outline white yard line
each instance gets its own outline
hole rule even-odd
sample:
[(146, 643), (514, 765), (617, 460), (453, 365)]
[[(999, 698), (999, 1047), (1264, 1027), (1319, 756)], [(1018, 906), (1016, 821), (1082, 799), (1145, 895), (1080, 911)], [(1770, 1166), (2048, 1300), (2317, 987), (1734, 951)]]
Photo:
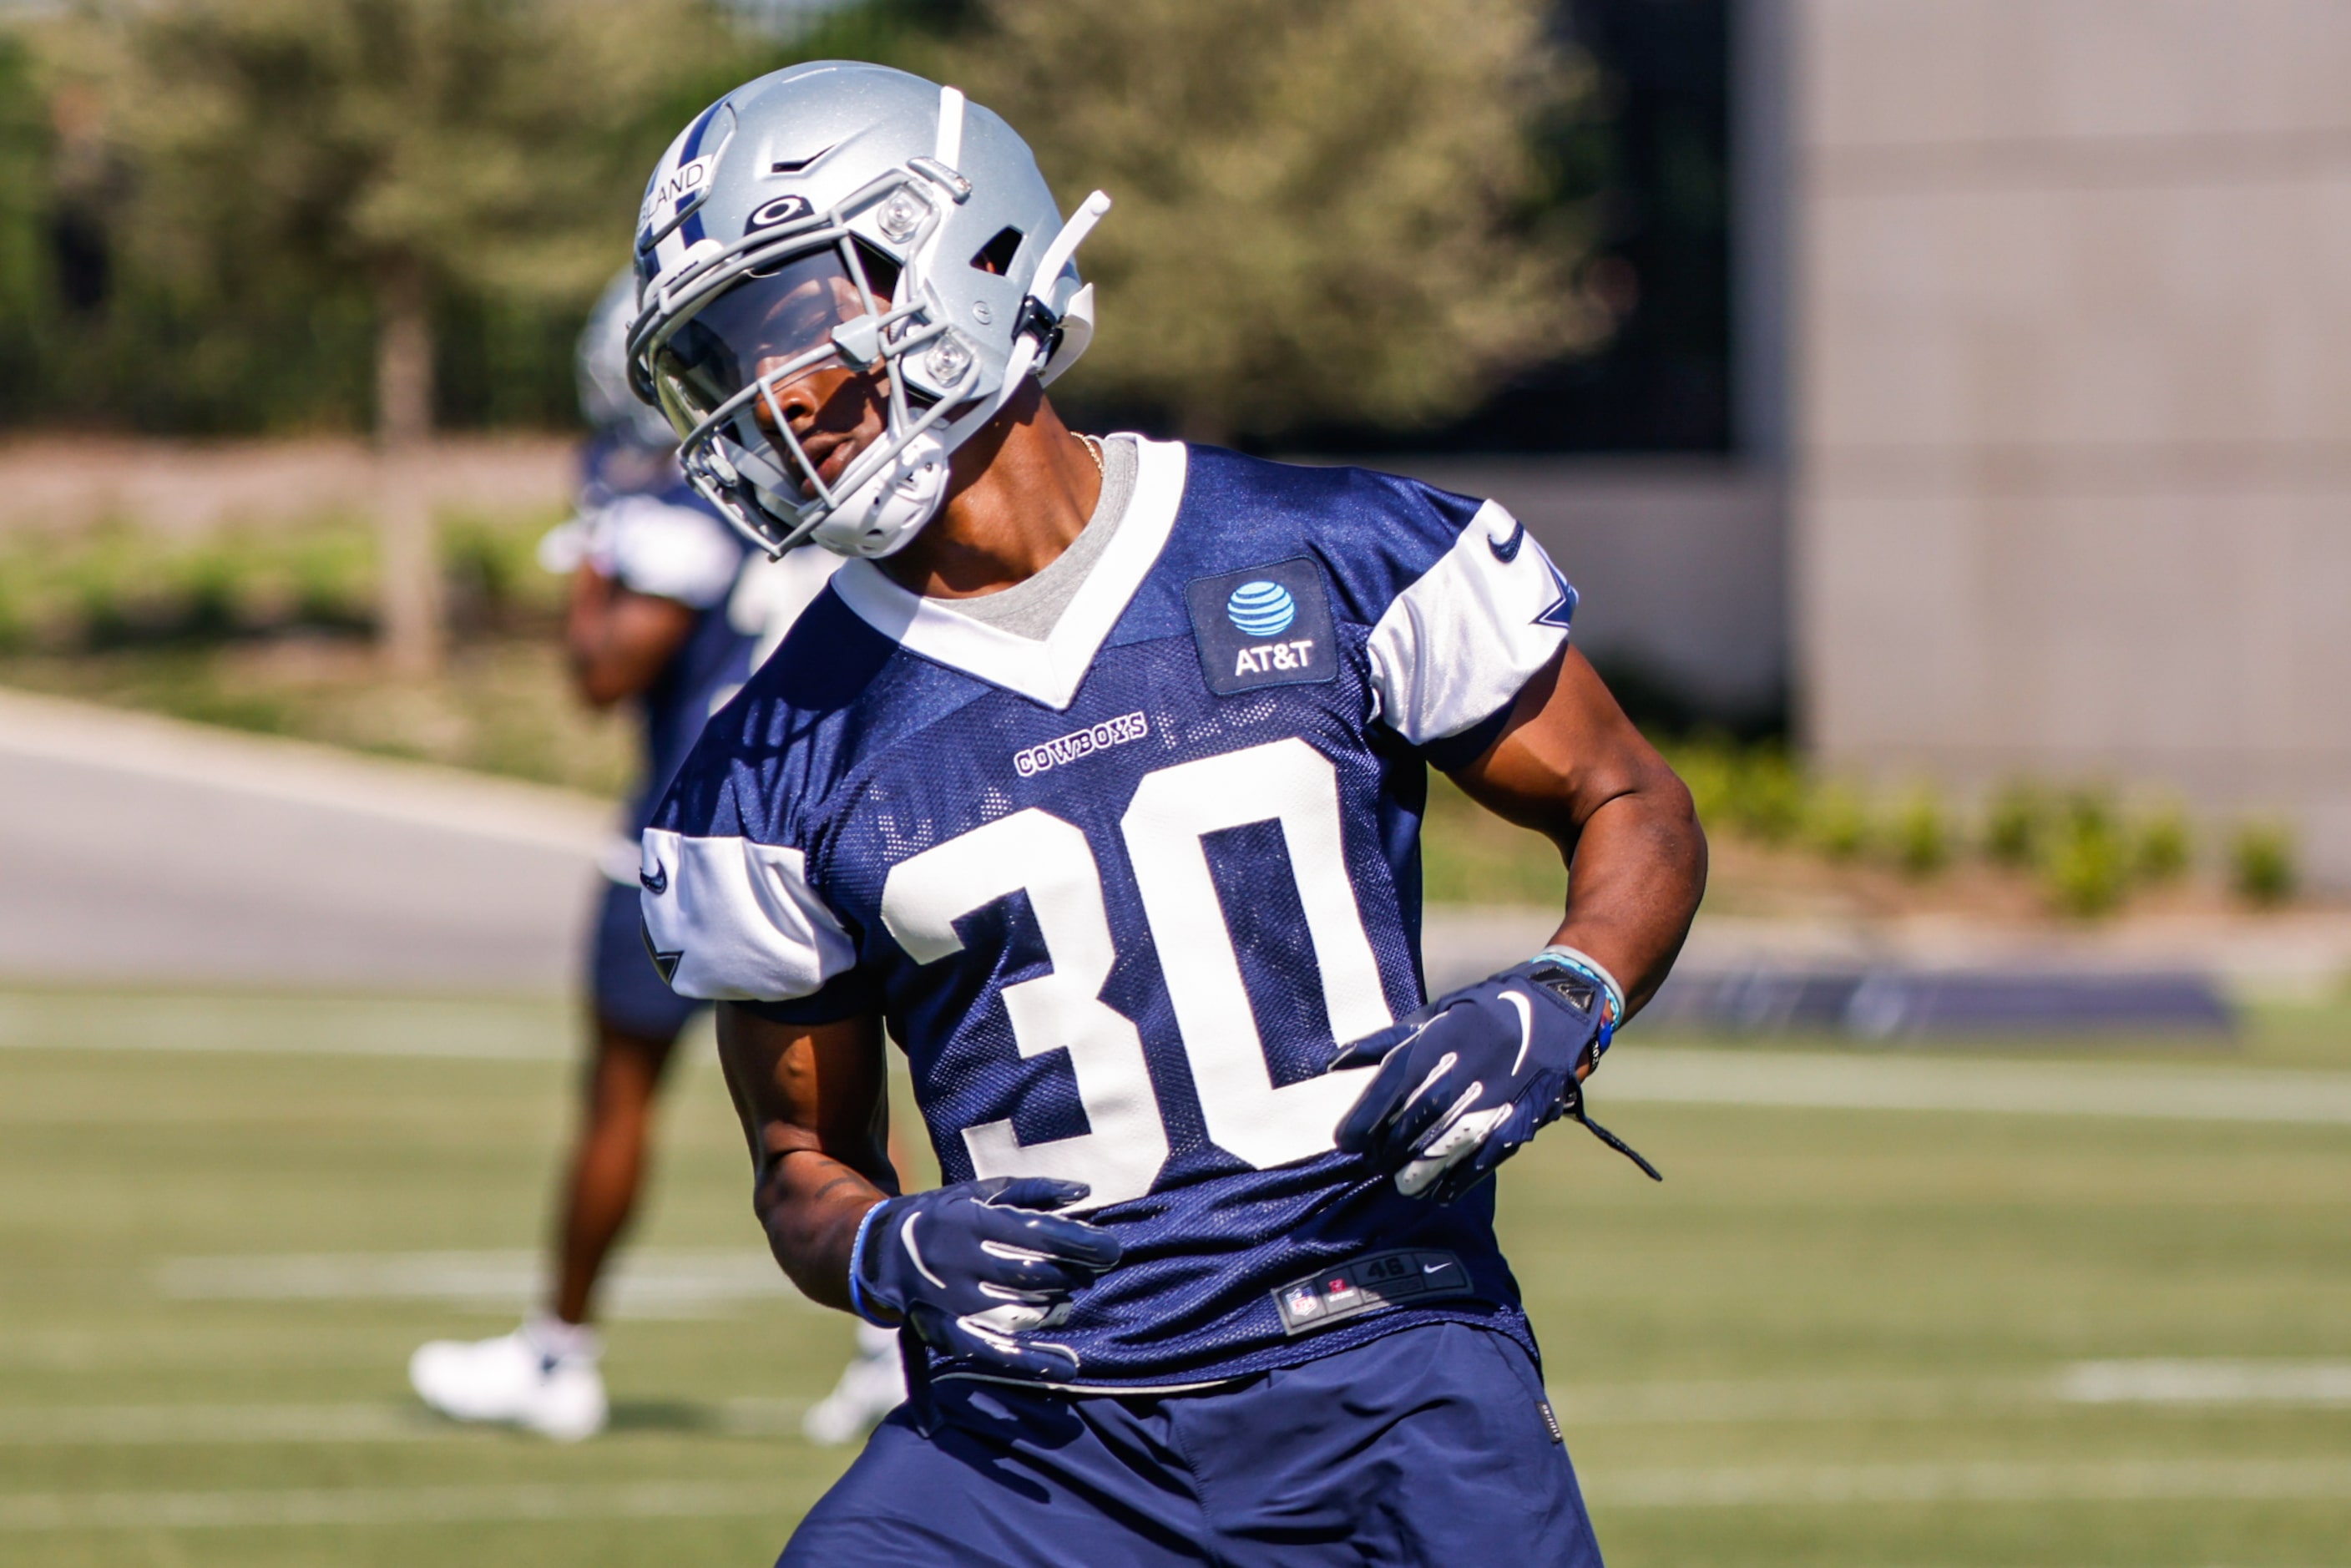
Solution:
[[(1984, 1413), (2058, 1415), (2072, 1407), (2125, 1405), (2217, 1408), (2288, 1406), (2334, 1408), (2351, 1404), (2351, 1362), (2268, 1362), (2236, 1360), (2149, 1360), (2077, 1363), (2051, 1375), (1977, 1379), (1708, 1381), (1575, 1385), (1552, 1389), (1552, 1399), (1570, 1426), (1580, 1429), (1632, 1425), (1753, 1424), (1887, 1418), (1935, 1419)], [(387, 1404), (0, 1407), (0, 1448), (138, 1446), (184, 1443), (403, 1443), (461, 1432), (411, 1403)], [(706, 1407), (706, 1429), (744, 1437), (795, 1436), (808, 1404), (799, 1399), (737, 1397)]]
[[(215, 1301), (429, 1301), (473, 1310), (518, 1310), (543, 1293), (545, 1260), (535, 1251), (517, 1249), (373, 1254), (308, 1254), (198, 1257), (167, 1260), (157, 1271), (157, 1290), (168, 1299)], [(771, 1257), (757, 1249), (632, 1249), (618, 1260), (609, 1289), (611, 1312), (622, 1318), (689, 1318), (711, 1315), (744, 1302), (812, 1306), (791, 1286)]]
[(1593, 1083), (1593, 1099), (1601, 1116), (1613, 1101), (1815, 1109), (1899, 1110), (2351, 1125), (2351, 1073), (2262, 1071), (2223, 1067), (2199, 1070), (2134, 1063), (2108, 1065), (1818, 1052), (1719, 1051), (1644, 1046), (1629, 1040), (1613, 1052)]
[(106, 996), (0, 992), (0, 1050), (242, 1054), (535, 1061), (571, 1059), (580, 1050), (568, 1027), (551, 1024), (549, 1011), (492, 1002), (413, 998), (392, 1001), (301, 997)]
[[(1593, 1103), (1647, 1103), (1799, 1109), (1891, 1110), (2351, 1126), (2351, 1073), (2273, 1071), (2222, 1065), (2202, 1068), (1898, 1055), (1651, 1047), (1627, 1040), (1593, 1082)], [(528, 1019), (466, 1029), (456, 1017), (465, 1003), (386, 1003), (377, 1018), (353, 1003), (351, 1027), (254, 1033), (239, 1010), (256, 1004), (236, 998), (155, 997), (103, 1003), (106, 1028), (59, 1025), (66, 1005), (50, 998), (0, 993), (0, 1049), (340, 1055), (525, 1061), (568, 1059), (575, 1049), (569, 1040)], [(453, 1027), (438, 1028), (402, 1009), (437, 1006), (452, 1009)], [(271, 998), (267, 1006), (329, 1008), (332, 1002)]]
[(2351, 1406), (2351, 1362), (2279, 1362), (2169, 1359), (2081, 1363), (2065, 1370), (2055, 1388), (2059, 1398), (2075, 1404), (2142, 1404), (2162, 1406), (2234, 1406), (2275, 1404), (2335, 1406)]
[(2241, 1407), (2282, 1406), (2330, 1408), (2351, 1406), (2351, 1361), (2266, 1361), (2212, 1359), (2147, 1359), (2077, 1363), (2048, 1375), (1976, 1378), (1728, 1380), (1583, 1385), (1554, 1388), (1552, 1395), (1564, 1419), (1578, 1427), (1907, 1419), (1933, 1420), (1984, 1412), (2057, 1414), (2071, 1406), (2099, 1406)]
[(1943, 1418), (1970, 1411), (2011, 1410), (2034, 1405), (2053, 1406), (2052, 1387), (2047, 1379), (2020, 1377), (1967, 1381), (1949, 1379), (1824, 1380), (1735, 1380), (1590, 1385), (1552, 1388), (1551, 1396), (1562, 1419), (1576, 1427), (1604, 1427), (1632, 1425), (1779, 1424), (1793, 1422)]
[[(1601, 1510), (1670, 1507), (2140, 1501), (2188, 1502), (2351, 1499), (2351, 1460), (2161, 1460), (2064, 1464), (1953, 1463), (1600, 1469), (1584, 1474), (1585, 1490)], [(781, 1511), (776, 1488), (758, 1483), (647, 1482), (276, 1490), (0, 1494), (0, 1531), (27, 1531), (434, 1524), (506, 1521), (579, 1521), (763, 1515)]]
[(780, 1513), (783, 1506), (775, 1485), (754, 1483), (653, 1482), (225, 1491), (0, 1494), (0, 1531), (436, 1524), (503, 1521), (578, 1521), (601, 1520), (700, 1518)]
[(1616, 1508), (1985, 1502), (2208, 1501), (2351, 1499), (2351, 1460), (2216, 1459), (2051, 1463), (2013, 1462), (1771, 1466), (1594, 1471), (1584, 1476), (1584, 1490), (1603, 1512)]
[[(398, 1404), (182, 1406), (0, 1408), (0, 1448), (136, 1447), (172, 1444), (363, 1444), (445, 1439), (467, 1430), (433, 1416), (419, 1403)], [(706, 1429), (740, 1437), (797, 1437), (808, 1405), (803, 1400), (737, 1398), (706, 1407)]]
[(402, 1442), (443, 1437), (451, 1429), (433, 1418), (421, 1406), (342, 1405), (335, 1406), (181, 1406), (0, 1409), (0, 1447), (30, 1448), (146, 1446), (159, 1444)]

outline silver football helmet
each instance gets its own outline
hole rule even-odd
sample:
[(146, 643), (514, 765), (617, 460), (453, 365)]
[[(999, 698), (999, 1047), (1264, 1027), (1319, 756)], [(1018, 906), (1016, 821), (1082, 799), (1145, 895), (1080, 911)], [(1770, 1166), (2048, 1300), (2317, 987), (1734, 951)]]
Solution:
[[(1110, 204), (1096, 191), (1066, 225), (1025, 142), (999, 118), (952, 89), (876, 65), (821, 61), (772, 73), (737, 89), (696, 118), (659, 162), (641, 212), (635, 246), (642, 305), (628, 340), (634, 385), (676, 428), (684, 473), (736, 525), (771, 555), (812, 541), (844, 556), (883, 557), (904, 547), (946, 499), (950, 454), (1008, 405), (1031, 373), (1049, 383), (1081, 353), (1092, 333), (1092, 294), (1071, 263), (1076, 247)], [(807, 411), (824, 371), (868, 374), (886, 402), (884, 430), (858, 448), (848, 433), (814, 424), (796, 433), (785, 402)]]
[(637, 280), (633, 268), (625, 268), (609, 282), (593, 307), (578, 340), (575, 357), (576, 380), (582, 415), (595, 431), (611, 434), (648, 451), (667, 452), (676, 445), (677, 435), (659, 411), (636, 396), (629, 370), (628, 338), (637, 312)]

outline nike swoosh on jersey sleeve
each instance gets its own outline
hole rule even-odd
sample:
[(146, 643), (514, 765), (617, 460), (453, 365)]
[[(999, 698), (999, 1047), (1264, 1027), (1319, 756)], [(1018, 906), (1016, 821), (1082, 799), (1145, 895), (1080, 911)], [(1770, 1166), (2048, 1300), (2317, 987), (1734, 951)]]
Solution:
[(1417, 746), (1458, 734), (1496, 715), (1553, 655), (1566, 638), (1575, 597), (1543, 549), (1504, 508), (1489, 500), (1479, 508), (1444, 556), (1391, 602), (1370, 633), (1367, 650), (1378, 707), (1374, 716)]
[(650, 828), (643, 833), (641, 902), (649, 944), (679, 995), (711, 1000), (789, 1001), (812, 994), (854, 964), (855, 950), (841, 924), (806, 879), (805, 855), (799, 849), (768, 845), (735, 836), (698, 837)]

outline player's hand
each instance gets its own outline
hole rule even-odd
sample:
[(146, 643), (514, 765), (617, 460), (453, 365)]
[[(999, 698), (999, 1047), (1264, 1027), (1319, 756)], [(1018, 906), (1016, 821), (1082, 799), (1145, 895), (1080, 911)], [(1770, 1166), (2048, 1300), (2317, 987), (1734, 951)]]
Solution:
[(1026, 1332), (1063, 1322), (1072, 1294), (1121, 1260), (1121, 1244), (1103, 1228), (1050, 1213), (1088, 1196), (1086, 1184), (1045, 1178), (995, 1177), (884, 1200), (864, 1224), (850, 1263), (860, 1299), (911, 1324), (925, 1342), (947, 1354), (973, 1356), (1040, 1376), (1067, 1375), (1077, 1368), (1077, 1355), (1061, 1344), (1025, 1338)]
[(1612, 1008), (1604, 988), (1578, 968), (1541, 956), (1437, 998), (1413, 1017), (1344, 1046), (1332, 1062), (1334, 1069), (1379, 1062), (1380, 1069), (1336, 1128), (1337, 1146), (1391, 1172), (1404, 1195), (1449, 1203), (1470, 1190), (1541, 1128), (1564, 1114), (1574, 1118), (1660, 1180), (1653, 1166), (1584, 1115), (1581, 1084), (1613, 1037)]

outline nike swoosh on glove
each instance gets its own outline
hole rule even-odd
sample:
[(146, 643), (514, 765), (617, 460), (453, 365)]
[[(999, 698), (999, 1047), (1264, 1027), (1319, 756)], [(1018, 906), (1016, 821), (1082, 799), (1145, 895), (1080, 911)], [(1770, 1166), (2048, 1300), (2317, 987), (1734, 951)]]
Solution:
[(1086, 1184), (1047, 1178), (996, 1177), (883, 1200), (862, 1220), (851, 1260), (852, 1296), (867, 1320), (888, 1324), (870, 1309), (885, 1307), (933, 1346), (948, 1354), (975, 1357), (1041, 1377), (1075, 1371), (1079, 1358), (1066, 1346), (1020, 1336), (1066, 1320), (1071, 1295), (1121, 1260), (1121, 1243), (1101, 1228), (1049, 1212), (1085, 1198)]
[(1601, 988), (1579, 971), (1539, 957), (1441, 997), (1414, 1016), (1342, 1048), (1331, 1063), (1333, 1070), (1378, 1062), (1380, 1069), (1336, 1128), (1337, 1145), (1394, 1173), (1398, 1190), (1407, 1196), (1449, 1203), (1471, 1190), (1540, 1129), (1563, 1115), (1573, 1118), (1656, 1180), (1663, 1178), (1646, 1160), (1586, 1116), (1577, 1069), (1595, 1062), (1613, 1035)]

